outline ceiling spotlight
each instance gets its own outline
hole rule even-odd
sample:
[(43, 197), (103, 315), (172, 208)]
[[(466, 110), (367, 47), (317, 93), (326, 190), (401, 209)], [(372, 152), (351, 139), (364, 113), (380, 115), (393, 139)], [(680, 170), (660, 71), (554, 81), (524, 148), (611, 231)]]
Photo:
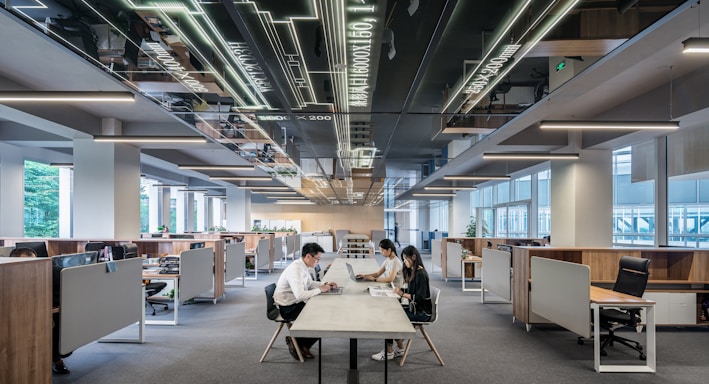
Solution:
[(483, 153), (483, 159), (492, 160), (564, 160), (562, 159), (571, 160), (575, 160), (579, 158), (579, 153), (538, 153), (516, 152), (514, 153)]
[(416, 12), (419, 6), (419, 0), (410, 0), (410, 4), (407, 8), (408, 14), (411, 16)]
[(396, 56), (396, 50), (394, 40), (394, 31), (390, 28), (386, 28), (383, 33), (382, 42), (382, 44), (384, 44), (388, 45), (387, 57), (391, 60)]
[(679, 122), (671, 121), (543, 121), (539, 124), (541, 129), (581, 129), (612, 130), (670, 130), (679, 128)]

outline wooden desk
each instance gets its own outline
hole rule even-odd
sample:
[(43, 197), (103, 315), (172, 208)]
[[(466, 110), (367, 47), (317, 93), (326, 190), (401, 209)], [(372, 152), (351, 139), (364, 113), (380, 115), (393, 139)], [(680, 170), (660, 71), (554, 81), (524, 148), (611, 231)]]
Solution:
[[(466, 280), (465, 274), (466, 268), (466, 264), (472, 264), (474, 269), (476, 264), (482, 264), (482, 258), (478, 256), (469, 256), (466, 258), (461, 260), (461, 279), (462, 291), (481, 291), (481, 288), (466, 288), (465, 280)], [(473, 277), (473, 281), (476, 281), (474, 278)], [(477, 281), (480, 281), (479, 278)]]
[[(370, 296), (366, 289), (371, 282), (357, 282), (350, 280), (345, 263), (351, 263), (355, 273), (366, 273), (377, 268), (376, 260), (372, 258), (360, 259), (345, 259), (337, 258), (332, 264), (325, 277), (326, 281), (333, 281), (344, 288), (343, 295), (319, 295), (311, 298), (290, 329), (291, 335), (295, 337), (338, 338), (350, 338), (350, 370), (348, 374), (348, 382), (358, 382), (357, 359), (357, 339), (409, 339), (415, 336), (415, 331), (398, 300), (391, 298)], [(321, 343), (319, 358), (319, 364), (323, 352)], [(385, 383), (387, 373), (385, 364)]]
[(152, 320), (146, 319), (145, 322), (146, 325), (178, 325), (178, 309), (180, 304), (179, 295), (179, 284), (180, 274), (162, 274), (147, 272), (143, 272), (142, 277), (146, 280), (172, 280), (174, 284), (173, 313), (173, 320)]
[(646, 309), (646, 344), (645, 348), (646, 360), (646, 366), (634, 365), (602, 365), (600, 359), (600, 326), (594, 326), (594, 367), (597, 372), (656, 372), (656, 353), (654, 301), (648, 300), (602, 288), (591, 286), (590, 291), (591, 308), (593, 312), (593, 324), (600, 324), (600, 309), (604, 307), (631, 308), (641, 307)]
[[(559, 325), (585, 338), (594, 335), (594, 369), (598, 372), (655, 372), (656, 361), (655, 344), (655, 334), (654, 301), (644, 299), (597, 287), (590, 285), (590, 266), (581, 264), (538, 257), (532, 257), (530, 262), (531, 274), (530, 311), (546, 320)], [(646, 309), (647, 330), (646, 335), (647, 340), (645, 348), (646, 358), (646, 365), (602, 365), (600, 359), (600, 309), (605, 307), (634, 308), (640, 307)], [(589, 318), (589, 307), (593, 313), (593, 334)]]

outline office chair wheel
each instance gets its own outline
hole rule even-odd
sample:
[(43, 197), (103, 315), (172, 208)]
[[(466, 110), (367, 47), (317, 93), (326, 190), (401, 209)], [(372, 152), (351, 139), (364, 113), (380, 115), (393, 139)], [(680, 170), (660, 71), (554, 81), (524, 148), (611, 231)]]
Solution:
[(645, 361), (646, 359), (646, 355), (642, 353), (641, 353), (639, 357), (640, 360)]
[(577, 339), (577, 343), (580, 345), (584, 345), (584, 339), (582, 337), (578, 337)]
[(605, 350), (601, 350), (600, 353), (601, 356), (607, 356), (607, 352)]

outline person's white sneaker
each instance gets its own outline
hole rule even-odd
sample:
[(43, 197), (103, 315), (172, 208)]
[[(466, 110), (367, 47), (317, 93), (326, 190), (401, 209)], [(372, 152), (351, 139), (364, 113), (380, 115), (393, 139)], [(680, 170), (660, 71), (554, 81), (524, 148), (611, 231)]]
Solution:
[(373, 360), (380, 361), (384, 361), (385, 359), (385, 355), (387, 360), (391, 360), (394, 359), (394, 352), (387, 353), (386, 350), (382, 350), (382, 351), (378, 353), (371, 356)]
[(403, 348), (399, 348), (396, 346), (394, 346), (393, 353), (393, 357), (396, 358), (401, 357), (404, 355), (405, 349)]

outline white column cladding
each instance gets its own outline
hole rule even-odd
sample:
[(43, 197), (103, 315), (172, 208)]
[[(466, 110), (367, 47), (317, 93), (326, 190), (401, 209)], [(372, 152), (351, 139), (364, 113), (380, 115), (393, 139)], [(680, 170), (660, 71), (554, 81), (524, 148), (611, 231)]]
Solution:
[(215, 198), (209, 197), (205, 197), (205, 224), (208, 229), (213, 227), (217, 227), (217, 223), (215, 223), (214, 206), (214, 202)]
[(59, 168), (59, 238), (72, 238), (73, 221), (72, 217), (73, 203), (72, 192), (73, 194), (73, 182), (72, 178), (73, 173), (71, 169), (62, 167), (63, 168)]
[(458, 191), (451, 201), (450, 207), (449, 224), (449, 228), (448, 232), (450, 237), (464, 237), (466, 233), (468, 224), (472, 215), (471, 206), (471, 191)]
[(250, 231), (251, 227), (251, 216), (250, 212), (251, 204), (250, 191), (246, 189), (235, 187), (227, 187), (226, 192), (227, 199), (226, 200), (226, 226), (228, 231)]
[(0, 236), (7, 237), (24, 237), (24, 163), (23, 150), (17, 147), (6, 145), (0, 143), (0, 219)]
[(98, 143), (90, 139), (75, 139), (74, 144), (74, 201), (79, 202), (73, 206), (73, 234), (75, 238), (86, 239), (132, 239), (139, 238), (140, 232), (140, 149), (126, 144), (112, 143)]
[(209, 227), (207, 224), (206, 217), (205, 213), (206, 199), (202, 193), (198, 193), (196, 196), (196, 218), (195, 216), (196, 231), (200, 232), (209, 230)]
[(580, 159), (575, 161), (557, 160), (551, 162), (551, 241), (554, 246), (587, 246), (607, 247), (612, 245), (612, 213), (613, 209), (612, 190), (612, 153), (608, 150), (590, 150), (580, 152)]
[(176, 233), (183, 233), (185, 232), (187, 216), (190, 214), (187, 210), (187, 200), (189, 193), (181, 191), (176, 192), (176, 203), (175, 207), (176, 211), (175, 215), (176, 219), (174, 231)]
[(163, 224), (160, 215), (160, 210), (161, 192), (161, 188), (155, 187), (154, 185), (155, 183), (151, 181), (150, 183), (145, 183), (148, 185), (147, 190), (149, 202), (148, 204), (149, 208), (149, 219), (148, 232), (157, 232), (159, 227)]
[(159, 188), (160, 192), (160, 222), (159, 226), (168, 226), (170, 232), (174, 232), (174, 228), (171, 228), (171, 194), (173, 187), (162, 187), (164, 188)]
[(195, 196), (194, 192), (186, 192), (185, 195), (185, 219), (184, 223), (185, 227), (185, 232), (190, 232), (195, 231), (195, 203), (194, 205)]

